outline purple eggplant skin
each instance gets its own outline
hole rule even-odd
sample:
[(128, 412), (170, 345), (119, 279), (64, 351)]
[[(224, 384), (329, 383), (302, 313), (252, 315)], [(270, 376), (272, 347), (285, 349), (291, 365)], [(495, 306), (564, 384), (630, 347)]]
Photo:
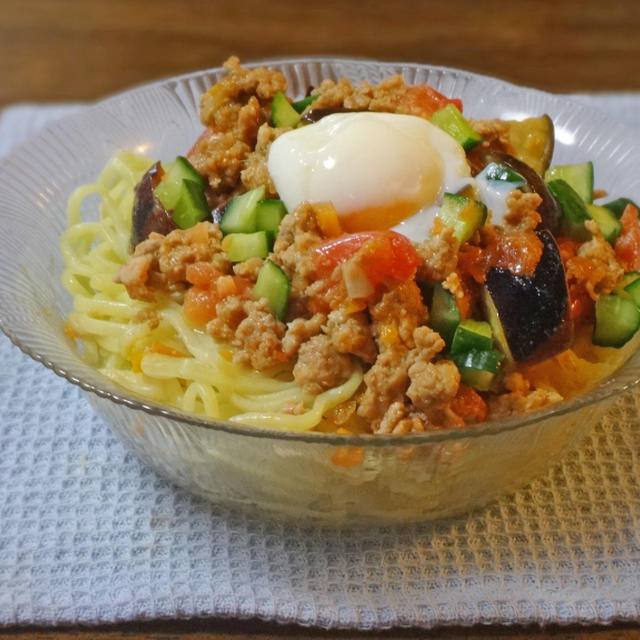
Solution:
[(569, 296), (564, 268), (556, 242), (550, 231), (543, 229), (536, 232), (543, 244), (543, 252), (533, 276), (518, 276), (504, 268), (496, 267), (489, 270), (485, 284), (486, 292), (490, 295), (510, 351), (515, 361), (530, 364), (544, 360), (567, 349), (573, 341), (573, 323), (571, 318)]
[(355, 108), (353, 109), (341, 106), (334, 107), (321, 107), (311, 108), (302, 115), (300, 122), (304, 124), (313, 124), (325, 117), (337, 113), (350, 113), (365, 112), (369, 110), (365, 109)]
[(540, 227), (545, 228), (555, 235), (559, 233), (562, 216), (561, 208), (549, 191), (542, 177), (533, 169), (528, 165), (511, 155), (500, 151), (487, 150), (486, 152), (481, 154), (482, 167), (492, 162), (505, 165), (521, 175), (527, 183), (526, 190), (536, 193), (542, 198), (542, 202), (538, 209), (542, 219)]
[(135, 188), (132, 221), (131, 249), (133, 249), (153, 232), (165, 235), (177, 228), (171, 216), (154, 193), (154, 188), (159, 182), (161, 175), (161, 168), (160, 163), (156, 162), (143, 176), (141, 180)]

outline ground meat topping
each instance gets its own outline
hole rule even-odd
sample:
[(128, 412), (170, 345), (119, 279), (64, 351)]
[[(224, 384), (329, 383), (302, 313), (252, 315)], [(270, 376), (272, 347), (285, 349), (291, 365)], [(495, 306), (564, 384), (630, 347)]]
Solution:
[(274, 245), (273, 260), (281, 266), (291, 281), (291, 295), (292, 299), (305, 297), (305, 290), (314, 280), (315, 268), (312, 259), (312, 250), (324, 241), (317, 223), (313, 206), (307, 203), (303, 203), (283, 219)]
[(487, 402), (488, 410), (488, 419), (499, 419), (524, 412), (532, 411), (543, 408), (548, 405), (562, 400), (562, 396), (555, 391), (546, 389), (532, 389), (529, 381), (522, 374), (515, 372), (506, 377), (504, 383), (509, 392), (490, 397)]
[(524, 193), (519, 189), (511, 192), (507, 197), (506, 202), (508, 211), (504, 217), (504, 222), (505, 230), (511, 232), (516, 232), (533, 231), (540, 223), (542, 218), (537, 209), (542, 203), (542, 199), (537, 193)]
[(352, 375), (354, 366), (350, 357), (336, 352), (327, 335), (316, 335), (303, 343), (299, 350), (297, 361), (293, 369), (294, 378), (299, 386), (308, 393), (317, 394), (343, 383)]
[(409, 382), (409, 378), (407, 370), (407, 360), (408, 350), (403, 344), (395, 344), (381, 352), (372, 366), (364, 376), (365, 389), (359, 399), (357, 413), (362, 417), (370, 421), (374, 432), (376, 432), (380, 421), (393, 402), (404, 402), (404, 395)]
[(624, 269), (617, 260), (614, 249), (603, 237), (596, 222), (592, 220), (587, 220), (585, 225), (592, 235), (591, 239), (577, 249), (577, 255), (566, 260), (566, 269), (567, 279), (583, 282), (590, 297), (595, 300), (602, 294), (610, 293), (624, 274)]
[(254, 150), (249, 153), (246, 158), (244, 168), (241, 173), (241, 180), (245, 188), (248, 190), (265, 185), (265, 192), (267, 197), (276, 197), (277, 191), (267, 168), (267, 160), (270, 147), (273, 141), (280, 135), (289, 129), (283, 128), (276, 128), (272, 127), (267, 123), (263, 123), (258, 130), (256, 144)]
[(158, 293), (170, 293), (176, 291), (182, 291), (189, 285), (186, 281), (186, 270), (189, 265), (198, 262), (209, 262), (222, 273), (228, 273), (231, 264), (221, 247), (222, 235), (217, 225), (207, 222), (203, 222), (187, 230), (176, 229), (165, 236), (152, 232), (148, 239), (138, 244), (131, 259), (121, 267), (114, 277), (114, 281), (125, 285), (130, 297), (147, 301), (153, 301)]
[[(242, 68), (237, 58), (232, 57), (224, 65), (230, 74), (211, 87), (201, 98), (201, 119), (207, 129), (197, 141), (188, 155), (189, 160), (200, 173), (207, 177), (211, 188), (217, 191), (230, 192), (238, 189), (241, 174), (246, 185), (265, 177), (266, 170), (264, 163), (271, 136), (267, 129), (259, 135), (262, 126), (268, 121), (270, 103), (277, 91), (286, 91), (286, 80), (280, 72), (264, 68), (248, 69)], [(272, 183), (268, 180), (259, 184), (266, 184), (268, 192), (275, 193)], [(260, 148), (256, 151), (256, 144), (260, 142)]]
[(214, 337), (230, 343), (236, 350), (233, 357), (235, 362), (246, 364), (260, 371), (264, 371), (287, 360), (282, 348), (282, 339), (285, 335), (286, 327), (268, 309), (264, 300), (257, 301), (236, 296), (229, 296), (217, 304), (217, 316), (206, 325), (207, 332)]
[(408, 372), (411, 382), (407, 390), (407, 395), (416, 407), (427, 415), (432, 414), (434, 410), (441, 410), (450, 403), (456, 395), (460, 381), (460, 374), (455, 364), (447, 359), (434, 363), (428, 362), (423, 359), (418, 359), (409, 367)]
[(446, 279), (449, 274), (455, 270), (458, 258), (458, 252), (460, 245), (459, 241), (455, 237), (453, 228), (443, 225), (439, 230), (435, 232), (421, 243), (415, 246), (420, 257), (424, 262), (418, 271), (418, 278), (421, 280), (433, 280), (442, 281)]
[(326, 315), (319, 313), (315, 313), (310, 319), (296, 318), (287, 324), (287, 331), (283, 340), (283, 350), (286, 355), (291, 358), (296, 355), (301, 345), (313, 337), (321, 333), (326, 320)]
[(372, 331), (381, 351), (388, 347), (400, 342), (408, 348), (414, 348), (414, 330), (420, 325), (426, 322), (428, 315), (420, 290), (414, 280), (410, 280), (383, 294), (379, 301), (370, 307), (370, 311), (372, 322)]
[(264, 260), (258, 257), (254, 257), (247, 260), (233, 265), (233, 272), (238, 276), (245, 278), (254, 284), (257, 279), (259, 271), (264, 264)]
[(352, 354), (360, 358), (367, 363), (372, 363), (377, 355), (377, 349), (373, 337), (370, 324), (366, 312), (348, 313), (345, 307), (340, 307), (329, 313), (325, 327), (325, 331), (330, 338), (334, 347), (338, 352)]

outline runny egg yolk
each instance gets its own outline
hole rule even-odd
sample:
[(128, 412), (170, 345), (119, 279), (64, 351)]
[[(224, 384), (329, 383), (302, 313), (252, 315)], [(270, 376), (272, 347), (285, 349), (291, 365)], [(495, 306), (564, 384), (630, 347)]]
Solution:
[(470, 174), (464, 151), (452, 138), (423, 118), (406, 115), (368, 112), (332, 114), (315, 123), (283, 134), (272, 143), (267, 164), (269, 172), (280, 197), (290, 212), (302, 202), (331, 202), (338, 213), (343, 228), (348, 232), (406, 226), (413, 230), (414, 224), (406, 224), (415, 217), (419, 219), (420, 239), (425, 237), (437, 210), (436, 205), (445, 191), (457, 191), (468, 183)]

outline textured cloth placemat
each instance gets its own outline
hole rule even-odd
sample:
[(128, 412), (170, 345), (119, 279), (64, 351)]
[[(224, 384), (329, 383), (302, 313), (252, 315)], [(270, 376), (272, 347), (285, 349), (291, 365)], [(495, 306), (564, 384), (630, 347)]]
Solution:
[[(253, 518), (212, 505), (173, 486), (139, 463), (92, 411), (82, 392), (18, 351), (4, 336), (0, 336), (0, 625), (96, 623), (201, 616), (252, 617), (310, 625), (367, 629), (406, 626), (536, 623), (606, 623), (640, 618), (640, 393), (623, 396), (582, 445), (554, 469), (525, 488), (467, 516), (435, 523), (361, 530), (321, 530)], [(17, 105), (0, 113), (0, 155), (48, 120), (82, 107), (78, 105)], [(581, 98), (640, 128), (640, 94)]]

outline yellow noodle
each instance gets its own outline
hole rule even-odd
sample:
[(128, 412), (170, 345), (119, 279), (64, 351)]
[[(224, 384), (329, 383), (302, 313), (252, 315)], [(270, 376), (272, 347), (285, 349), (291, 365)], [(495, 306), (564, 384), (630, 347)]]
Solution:
[[(240, 423), (285, 430), (308, 430), (318, 425), (327, 411), (354, 394), (362, 380), (362, 372), (356, 371), (346, 383), (315, 396), (303, 392), (292, 379), (290, 367), (275, 368), (267, 374), (257, 372), (233, 361), (231, 349), (184, 320), (181, 306), (171, 300), (150, 303), (130, 299), (124, 286), (113, 281), (114, 275), (129, 256), (131, 217), (135, 186), (151, 164), (151, 160), (122, 151), (109, 162), (95, 183), (79, 187), (70, 197), (68, 207), (68, 229), (61, 238), (60, 247), (65, 265), (61, 280), (74, 299), (74, 309), (67, 318), (68, 331), (80, 339), (79, 349), (84, 360), (101, 371), (109, 379), (140, 396), (189, 412)], [(157, 341), (185, 355), (177, 357), (155, 352), (154, 345)], [(296, 416), (285, 411), (294, 407), (303, 411)]]

